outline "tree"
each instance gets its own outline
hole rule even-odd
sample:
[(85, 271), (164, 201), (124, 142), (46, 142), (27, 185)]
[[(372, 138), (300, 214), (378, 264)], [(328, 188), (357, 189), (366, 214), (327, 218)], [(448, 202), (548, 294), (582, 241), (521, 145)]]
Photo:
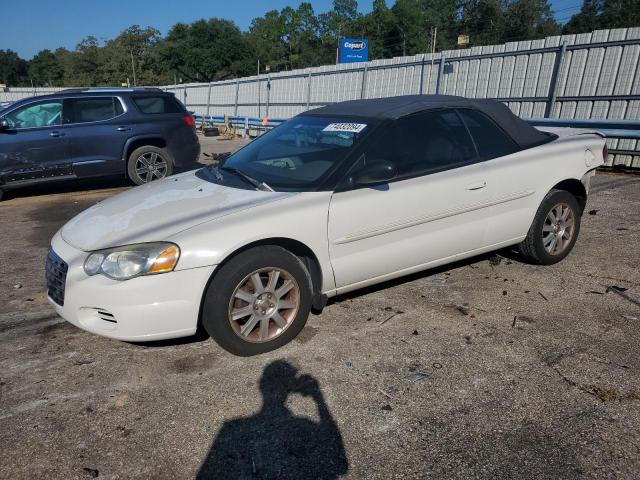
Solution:
[(597, 28), (601, 29), (620, 28), (636, 27), (640, 25), (640, 6), (637, 0), (603, 0), (602, 5), (602, 12), (599, 24)]
[(430, 50), (432, 29), (437, 27), (437, 50), (454, 48), (457, 34), (457, 8), (455, 0), (397, 0), (391, 10), (396, 20), (395, 35), (392, 35), (391, 47), (396, 55), (412, 55)]
[(233, 22), (216, 18), (206, 21), (201, 19), (189, 25), (182, 23), (176, 24), (169, 32), (159, 51), (160, 58), (169, 71), (174, 71), (186, 81), (206, 82), (228, 78), (235, 76), (248, 74), (252, 63), (250, 60), (253, 56), (249, 45), (245, 38)]
[(504, 34), (505, 22), (503, 9), (501, 0), (471, 0), (462, 7), (462, 13), (460, 25), (460, 33), (469, 35), (470, 42), (470, 46), (499, 44)]
[(27, 62), (19, 57), (16, 52), (9, 50), (0, 50), (0, 82), (9, 86), (18, 86), (28, 84), (27, 73)]
[(160, 32), (154, 28), (148, 27), (144, 29), (135, 25), (125, 30), (116, 38), (105, 43), (103, 50), (103, 56), (101, 68), (103, 78), (111, 84), (119, 85), (129, 79), (130, 83), (140, 85), (154, 85), (163, 79), (163, 69), (160, 64), (157, 49), (160, 39)]
[(501, 41), (503, 42), (527, 40), (541, 38), (548, 36), (558, 35), (561, 30), (553, 15), (551, 7), (547, 0), (513, 0), (506, 7), (504, 16), (505, 20), (505, 25), (503, 35)]
[(64, 84), (64, 65), (61, 63), (59, 54), (54, 53), (47, 49), (37, 53), (28, 63), (28, 75), (36, 86), (60, 86)]
[(103, 85), (104, 83), (100, 70), (102, 59), (100, 46), (96, 37), (92, 36), (88, 36), (77, 45), (75, 50), (69, 55), (65, 69), (65, 84), (80, 87)]
[(369, 58), (374, 59), (387, 58), (393, 56), (394, 51), (390, 46), (394, 40), (394, 32), (396, 27), (394, 15), (388, 7), (385, 0), (374, 0), (372, 12), (363, 16), (357, 21), (355, 29), (360, 33), (362, 37), (369, 39)]
[(601, 15), (602, 7), (602, 0), (584, 0), (580, 12), (572, 17), (563, 27), (563, 33), (569, 34), (586, 32), (596, 30), (601, 21), (599, 17)]
[(260, 60), (261, 64), (272, 66), (274, 70), (278, 70), (287, 63), (287, 47), (284, 42), (285, 30), (284, 19), (277, 10), (273, 10), (266, 13), (263, 17), (254, 19), (250, 27), (247, 37), (254, 55), (255, 61)]

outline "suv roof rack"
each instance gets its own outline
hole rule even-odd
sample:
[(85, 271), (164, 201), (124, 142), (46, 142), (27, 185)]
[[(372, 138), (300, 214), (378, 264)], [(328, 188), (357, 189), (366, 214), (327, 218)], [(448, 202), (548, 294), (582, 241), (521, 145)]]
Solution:
[(163, 92), (163, 90), (159, 88), (155, 87), (89, 87), (85, 88), (71, 88), (62, 90), (56, 93), (107, 93), (130, 92)]

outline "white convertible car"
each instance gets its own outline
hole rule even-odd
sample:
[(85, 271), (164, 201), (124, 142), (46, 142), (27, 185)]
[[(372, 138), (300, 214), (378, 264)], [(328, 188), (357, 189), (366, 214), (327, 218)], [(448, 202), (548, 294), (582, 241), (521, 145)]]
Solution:
[(391, 98), (343, 102), (302, 113), (257, 139), (228, 158), (221, 167), (208, 167), (134, 188), (91, 207), (68, 222), (53, 238), (46, 266), (49, 299), (59, 314), (76, 326), (98, 334), (128, 341), (149, 341), (192, 335), (202, 326), (223, 348), (237, 355), (253, 355), (275, 349), (292, 340), (303, 327), (311, 310), (322, 310), (328, 297), (500, 248), (517, 245), (524, 259), (540, 264), (554, 264), (569, 254), (577, 239), (591, 176), (607, 155), (604, 139), (597, 134), (578, 130), (540, 131), (526, 124), (498, 102), (446, 96), (403, 96)]

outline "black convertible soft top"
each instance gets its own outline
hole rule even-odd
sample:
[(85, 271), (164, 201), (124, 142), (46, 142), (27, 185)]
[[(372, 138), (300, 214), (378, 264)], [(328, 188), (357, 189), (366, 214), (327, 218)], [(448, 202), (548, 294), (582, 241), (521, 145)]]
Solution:
[(509, 108), (497, 101), (486, 99), (470, 99), (458, 96), (436, 95), (408, 95), (373, 99), (355, 100), (336, 103), (308, 111), (301, 115), (322, 116), (348, 116), (394, 120), (415, 113), (426, 110), (448, 108), (470, 108), (480, 111), (489, 117), (507, 133), (511, 136), (522, 149), (528, 148), (548, 142), (553, 138), (531, 126), (511, 112)]

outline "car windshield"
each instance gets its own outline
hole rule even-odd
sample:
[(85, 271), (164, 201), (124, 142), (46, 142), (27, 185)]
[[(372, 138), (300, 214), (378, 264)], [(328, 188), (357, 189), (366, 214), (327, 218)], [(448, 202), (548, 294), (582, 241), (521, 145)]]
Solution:
[(276, 190), (298, 191), (313, 190), (323, 182), (347, 156), (354, 147), (371, 128), (364, 120), (309, 116), (295, 117), (255, 140), (228, 158), (224, 163), (223, 170), (235, 169)]

